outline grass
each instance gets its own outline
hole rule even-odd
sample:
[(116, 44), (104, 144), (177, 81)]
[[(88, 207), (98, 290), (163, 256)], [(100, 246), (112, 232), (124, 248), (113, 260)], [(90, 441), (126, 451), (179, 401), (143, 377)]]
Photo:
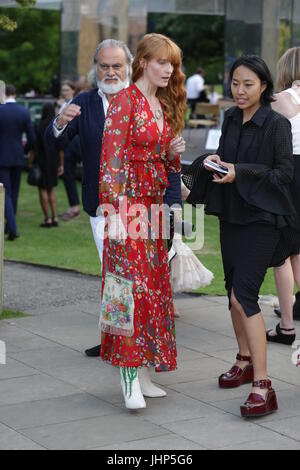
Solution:
[(2, 320), (6, 320), (16, 318), (23, 318), (27, 316), (24, 313), (16, 311), (12, 311), (7, 309), (3, 309), (2, 315), (0, 317), (0, 321)]
[[(17, 221), (21, 237), (14, 242), (5, 242), (4, 259), (20, 261), (79, 271), (86, 274), (100, 275), (99, 260), (91, 229), (88, 215), (82, 211), (80, 217), (67, 223), (61, 222), (59, 228), (41, 229), (39, 225), (43, 218), (39, 202), (37, 189), (26, 184), (26, 175), (24, 175), (21, 188)], [(214, 273), (215, 278), (211, 286), (199, 290), (199, 293), (214, 295), (225, 295), (224, 280), (219, 242), (219, 229), (217, 217), (205, 217), (205, 244), (203, 249), (198, 255), (202, 263)], [(63, 184), (60, 180), (57, 190), (58, 213), (62, 212), (69, 208)], [(272, 270), (269, 271), (264, 284), (261, 293), (265, 295), (270, 294), (276, 294), (276, 290)]]
[[(75, 220), (66, 223), (62, 222), (59, 228), (43, 229), (38, 226), (43, 220), (43, 215), (40, 206), (37, 188), (29, 186), (26, 181), (26, 175), (24, 175), (19, 200), (17, 223), (20, 234), (20, 238), (13, 242), (5, 242), (4, 251), (5, 259), (28, 262), (38, 264), (67, 269), (73, 269), (80, 272), (88, 274), (100, 274), (98, 253), (93, 238), (88, 215), (82, 211), (80, 217)], [(67, 197), (61, 180), (57, 189), (58, 214), (68, 209)]]

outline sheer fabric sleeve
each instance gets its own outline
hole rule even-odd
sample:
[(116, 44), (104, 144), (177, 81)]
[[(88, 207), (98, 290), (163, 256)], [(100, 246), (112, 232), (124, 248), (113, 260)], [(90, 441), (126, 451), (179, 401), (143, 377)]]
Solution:
[(99, 198), (100, 206), (107, 204), (113, 205), (117, 213), (119, 206), (119, 199), (126, 195), (126, 190), (128, 178), (131, 137), (131, 126), (132, 102), (129, 94), (126, 90), (115, 97), (109, 108), (106, 120), (102, 144), (102, 150), (100, 166), (99, 189), (100, 193)]
[(275, 158), (274, 159), (273, 169), (263, 164), (256, 164), (238, 163), (235, 165), (236, 175), (236, 186), (242, 198), (249, 204), (263, 210), (279, 215), (291, 215), (291, 208), (293, 208), (293, 203), (290, 191), (290, 183), (292, 182), (294, 173), (294, 164), (292, 140), (291, 127), (287, 119), (278, 119), (275, 124), (275, 128), (272, 134)]

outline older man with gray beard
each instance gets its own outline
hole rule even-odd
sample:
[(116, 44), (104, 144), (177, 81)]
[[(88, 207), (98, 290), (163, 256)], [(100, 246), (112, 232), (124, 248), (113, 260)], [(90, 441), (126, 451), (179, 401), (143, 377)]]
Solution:
[[(97, 85), (97, 89), (78, 95), (68, 106), (64, 107), (60, 113), (46, 131), (45, 138), (47, 145), (53, 145), (57, 138), (65, 148), (78, 134), (80, 140), (80, 144), (83, 167), (82, 188), (82, 202), (84, 210), (89, 214), (95, 242), (98, 250), (100, 260), (102, 263), (103, 251), (104, 228), (105, 222), (102, 216), (97, 216), (97, 209), (99, 205), (99, 165), (101, 153), (102, 139), (106, 114), (110, 103), (115, 95), (130, 84), (131, 68), (133, 58), (125, 43), (113, 39), (109, 39), (99, 43), (94, 56), (94, 71)], [(85, 352), (89, 356), (100, 356), (100, 346)]]

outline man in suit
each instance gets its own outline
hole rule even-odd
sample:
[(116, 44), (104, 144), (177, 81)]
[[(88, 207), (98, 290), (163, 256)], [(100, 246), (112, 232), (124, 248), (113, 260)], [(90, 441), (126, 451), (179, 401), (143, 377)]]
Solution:
[[(0, 106), (0, 182), (5, 186), (5, 212), (7, 240), (13, 241), (19, 236), (16, 223), (17, 205), (21, 179), (22, 170), (24, 166), (24, 150), (26, 153), (33, 148), (35, 140), (34, 132), (29, 112), (23, 107), (16, 103), (16, 91), (13, 85), (7, 85), (5, 91), (6, 97), (4, 105)], [(27, 139), (27, 143), (24, 149), (22, 142), (22, 137), (25, 132)]]

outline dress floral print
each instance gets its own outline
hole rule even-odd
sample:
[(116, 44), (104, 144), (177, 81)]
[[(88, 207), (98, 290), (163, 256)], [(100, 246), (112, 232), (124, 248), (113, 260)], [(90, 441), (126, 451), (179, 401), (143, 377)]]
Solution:
[[(119, 336), (102, 332), (101, 357), (115, 366), (126, 367), (154, 366), (157, 372), (175, 370), (177, 366), (176, 359), (177, 355), (175, 335), (174, 307), (170, 282), (170, 276), (166, 243), (156, 232), (149, 237), (142, 237), (135, 239), (129, 236), (123, 244), (113, 242), (107, 237), (104, 242), (103, 273), (103, 288), (107, 271), (134, 281), (133, 293), (135, 306), (134, 317), (134, 334), (130, 337)], [(107, 116), (103, 140), (100, 175), (100, 205), (112, 204), (118, 213), (120, 197), (127, 196), (127, 221), (129, 225), (135, 218), (129, 213), (133, 205), (140, 204), (150, 215), (152, 204), (163, 205), (163, 196), (168, 185), (168, 172), (180, 172), (181, 168), (179, 155), (173, 162), (168, 162), (167, 155), (173, 134), (165, 116), (164, 129), (160, 132), (148, 102), (137, 86), (133, 85), (117, 95), (111, 104)], [(141, 227), (151, 235), (150, 221), (147, 227)]]

